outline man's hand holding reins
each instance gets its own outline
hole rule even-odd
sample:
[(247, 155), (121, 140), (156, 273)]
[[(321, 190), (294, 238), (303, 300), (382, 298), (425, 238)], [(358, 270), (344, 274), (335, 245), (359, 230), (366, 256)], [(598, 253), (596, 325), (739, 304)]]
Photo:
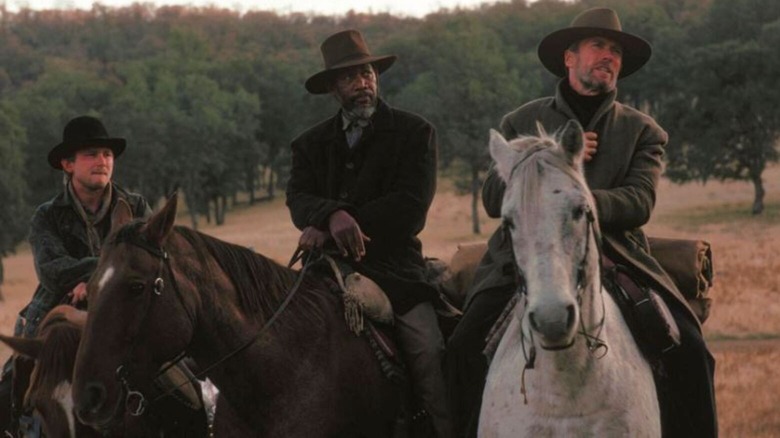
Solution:
[(303, 250), (308, 251), (315, 249), (321, 249), (330, 237), (329, 232), (321, 230), (313, 226), (309, 226), (304, 229), (300, 238), (298, 246)]
[(371, 239), (362, 232), (358, 223), (350, 214), (343, 210), (337, 210), (329, 217), (329, 229), (331, 237), (333, 238), (339, 250), (344, 257), (352, 256), (355, 261), (360, 261), (366, 252), (365, 247), (365, 243)]
[(72, 291), (68, 294), (71, 298), (71, 305), (75, 305), (82, 301), (86, 300), (87, 294), (87, 286), (85, 282), (81, 282), (75, 286)]

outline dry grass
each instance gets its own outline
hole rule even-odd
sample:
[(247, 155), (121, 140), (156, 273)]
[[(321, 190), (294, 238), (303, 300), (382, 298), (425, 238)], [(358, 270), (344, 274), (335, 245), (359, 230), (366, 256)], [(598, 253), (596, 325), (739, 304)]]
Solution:
[[(703, 328), (717, 359), (716, 388), (722, 436), (755, 437), (780, 436), (780, 413), (775, 404), (780, 387), (776, 365), (780, 359), (780, 258), (777, 254), (780, 243), (780, 167), (776, 166), (765, 173), (767, 212), (757, 219), (749, 214), (753, 195), (752, 186), (746, 183), (727, 183), (711, 182), (704, 186), (695, 184), (679, 186), (663, 181), (655, 216), (647, 229), (649, 234), (662, 237), (699, 238), (708, 240), (713, 246), (717, 282), (710, 293), (715, 301), (711, 316)], [(209, 225), (202, 227), (203, 231), (226, 240), (251, 247), (282, 262), (290, 258), (298, 233), (291, 224), (282, 199), (252, 207), (241, 206), (227, 217), (227, 224), (220, 227)], [(448, 260), (459, 243), (484, 240), (496, 227), (497, 221), (482, 218), (483, 236), (470, 235), (470, 200), (443, 189), (437, 196), (431, 209), (426, 229), (421, 235), (426, 255)], [(37, 283), (29, 250), (23, 246), (17, 254), (5, 260), (6, 283), (2, 286), (6, 301), (0, 303), (0, 333), (11, 333), (16, 313), (27, 303)], [(4, 360), (10, 352), (0, 346), (0, 359)], [(187, 224), (187, 215), (180, 215), (180, 223)]]

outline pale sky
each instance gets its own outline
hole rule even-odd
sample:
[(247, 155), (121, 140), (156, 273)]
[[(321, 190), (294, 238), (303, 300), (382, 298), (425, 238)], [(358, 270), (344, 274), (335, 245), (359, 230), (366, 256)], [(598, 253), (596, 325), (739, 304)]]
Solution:
[[(395, 15), (421, 17), (428, 13), (437, 11), (442, 8), (450, 8), (460, 7), (471, 8), (483, 3), (493, 3), (506, 0), (152, 0), (102, 0), (98, 2), (107, 6), (124, 6), (134, 3), (151, 3), (157, 5), (183, 5), (204, 6), (213, 5), (245, 12), (252, 10), (272, 10), (282, 14), (293, 12), (312, 12), (328, 15), (340, 15), (352, 10), (358, 12), (373, 13), (388, 12)], [(16, 12), (21, 8), (28, 7), (34, 9), (69, 9), (74, 8), (90, 10), (95, 0), (0, 0), (0, 4), (5, 3), (7, 8), (11, 12)]]

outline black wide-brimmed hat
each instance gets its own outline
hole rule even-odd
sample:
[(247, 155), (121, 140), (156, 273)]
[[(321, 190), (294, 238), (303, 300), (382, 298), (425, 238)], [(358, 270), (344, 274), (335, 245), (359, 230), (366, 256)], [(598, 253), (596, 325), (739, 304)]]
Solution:
[(70, 156), (80, 149), (87, 147), (106, 147), (112, 150), (115, 158), (121, 155), (125, 149), (126, 145), (125, 139), (121, 138), (113, 138), (109, 136), (104, 126), (100, 120), (91, 116), (80, 116), (69, 121), (64, 128), (62, 142), (52, 148), (48, 155), (48, 161), (51, 167), (58, 169), (62, 169), (61, 160)]
[(305, 87), (311, 94), (324, 94), (328, 92), (334, 73), (340, 69), (369, 63), (374, 65), (379, 75), (389, 68), (397, 59), (396, 55), (372, 56), (360, 32), (356, 30), (345, 30), (332, 35), (321, 44), (321, 51), (325, 69), (308, 78), (305, 83)]
[(618, 78), (624, 78), (637, 71), (650, 59), (652, 51), (650, 44), (642, 38), (623, 31), (617, 14), (614, 10), (606, 8), (593, 8), (580, 13), (571, 23), (569, 27), (551, 33), (542, 40), (538, 48), (538, 55), (543, 65), (556, 76), (564, 77), (568, 74), (564, 62), (564, 52), (574, 43), (586, 38), (601, 36), (615, 41), (621, 45), (623, 50), (622, 59), (622, 67)]

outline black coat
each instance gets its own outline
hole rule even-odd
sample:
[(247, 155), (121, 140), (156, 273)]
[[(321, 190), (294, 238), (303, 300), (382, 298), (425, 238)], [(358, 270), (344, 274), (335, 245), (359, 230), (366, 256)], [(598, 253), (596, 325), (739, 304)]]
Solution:
[[(63, 300), (66, 294), (81, 282), (87, 282), (97, 266), (98, 257), (91, 254), (85, 223), (79, 214), (68, 190), (66, 188), (62, 193), (38, 207), (31, 220), (29, 239), (37, 275), (40, 282), (30, 303), (20, 314), (28, 321), (23, 333), (29, 336), (46, 313)], [(134, 217), (145, 217), (151, 215), (151, 209), (145, 199), (140, 195), (128, 192), (113, 183), (110, 211), (96, 226), (102, 240), (109, 234), (111, 223), (111, 213), (115, 207), (118, 199), (124, 199), (131, 206)]]
[(341, 112), (309, 129), (292, 142), (292, 167), (287, 189), (287, 203), (295, 226), (302, 230), (310, 225), (327, 231), (329, 215), (340, 208), (355, 217), (363, 232), (372, 240), (366, 244), (366, 256), (359, 262), (348, 261), (354, 269), (374, 279), (387, 292), (396, 313), (403, 314), (418, 303), (433, 298), (437, 291), (424, 280), (424, 260), (418, 235), (424, 227), (427, 213), (436, 190), (437, 146), (435, 128), (419, 116), (392, 108), (380, 100), (370, 125), (365, 128), (359, 143), (350, 149), (343, 129)]

